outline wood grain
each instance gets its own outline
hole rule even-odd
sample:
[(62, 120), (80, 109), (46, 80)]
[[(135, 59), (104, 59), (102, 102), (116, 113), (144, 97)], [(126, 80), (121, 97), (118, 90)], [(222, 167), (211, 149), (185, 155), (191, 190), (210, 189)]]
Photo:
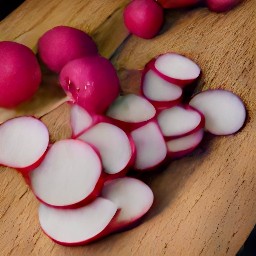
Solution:
[[(43, 234), (39, 228), (37, 217), (37, 202), (18, 174), (12, 170), (4, 168), (0, 168), (0, 250), (3, 255), (82, 255), (105, 256), (120, 255), (124, 256), (157, 255), (191, 256), (206, 255), (235, 255), (249, 234), (256, 221), (256, 184), (255, 171), (256, 161), (254, 150), (256, 146), (255, 128), (256, 124), (256, 90), (255, 86), (256, 76), (256, 1), (248, 0), (237, 8), (226, 14), (219, 14), (211, 13), (205, 8), (175, 12), (168, 12), (167, 17), (168, 22), (162, 34), (154, 39), (149, 41), (131, 37), (113, 60), (118, 69), (127, 68), (132, 69), (141, 68), (149, 59), (158, 54), (169, 51), (176, 51), (191, 57), (197, 61), (202, 68), (203, 74), (197, 89), (220, 88), (230, 89), (239, 95), (245, 101), (248, 112), (248, 120), (243, 130), (234, 135), (221, 137), (206, 136), (201, 146), (192, 154), (179, 160), (174, 161), (160, 173), (146, 174), (143, 179), (153, 188), (155, 196), (154, 206), (141, 225), (135, 229), (120, 234), (116, 234), (88, 246), (72, 248), (63, 247), (55, 244)], [(68, 123), (69, 113), (69, 107), (65, 104), (42, 118), (49, 127), (52, 141), (68, 137), (70, 133), (70, 128)], [(35, 16), (46, 15), (43, 6), (31, 10)], [(131, 87), (123, 89), (131, 91), (136, 90), (136, 83)], [(107, 6), (112, 6), (118, 1), (111, 1)], [(38, 25), (34, 24), (34, 32)], [(54, 3), (49, 1), (49, 7)], [(92, 6), (88, 5), (85, 11)], [(34, 1), (28, 1), (29, 5)]]

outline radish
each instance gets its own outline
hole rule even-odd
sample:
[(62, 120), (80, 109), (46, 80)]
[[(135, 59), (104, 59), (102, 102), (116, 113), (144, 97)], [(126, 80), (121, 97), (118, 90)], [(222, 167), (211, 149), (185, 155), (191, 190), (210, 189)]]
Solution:
[(41, 70), (35, 55), (34, 54), (31, 49), (30, 49), (24, 45), (18, 43), (7, 41), (2, 41), (0, 44), (0, 86), (0, 107), (9, 108), (15, 107), (21, 103), (28, 100), (32, 98), (32, 97), (38, 89), (41, 81)]
[(123, 130), (116, 126), (112, 124), (104, 122), (100, 122), (87, 130), (81, 135), (77, 138), (89, 143), (97, 148), (101, 157), (104, 169), (107, 174), (118, 174), (123, 176), (126, 172), (128, 168), (134, 161), (135, 152), (135, 147), (133, 142), (131, 138), (127, 136)]
[(124, 11), (124, 22), (128, 30), (133, 34), (137, 36), (145, 39), (149, 39), (155, 36), (159, 32), (164, 20), (162, 7), (153, 0), (132, 0), (126, 7)]
[(173, 106), (177, 104), (181, 101), (182, 93), (182, 89), (178, 86), (172, 83), (168, 82), (159, 76), (158, 74), (151, 70), (147, 70), (143, 76), (142, 81), (142, 93), (157, 109)]
[(194, 81), (199, 77), (201, 71), (199, 66), (194, 62), (188, 58), (179, 54), (175, 53), (167, 53), (157, 57), (157, 58), (152, 60), (146, 65), (145, 70), (152, 70), (156, 72), (160, 77), (169, 82), (182, 87), (192, 83)]
[(200, 143), (203, 137), (204, 131), (205, 130), (201, 129), (191, 134), (178, 138), (169, 140), (167, 143), (168, 155), (169, 156), (173, 158), (181, 157), (187, 154), (192, 152)]
[(100, 238), (108, 234), (109, 232), (108, 226), (111, 222), (117, 212), (117, 206), (109, 200), (99, 197), (89, 204), (80, 208), (74, 209), (58, 209), (46, 206), (47, 205), (41, 204), (39, 207), (39, 220), (41, 227), (47, 236), (57, 243), (63, 245), (70, 246), (87, 244)]
[(228, 11), (232, 9), (242, 1), (240, 0), (206, 0), (206, 3), (208, 7), (211, 11), (218, 12), (224, 12)]
[(136, 149), (136, 155), (134, 168), (141, 171), (150, 170), (162, 163), (166, 156), (167, 150), (165, 142), (162, 134), (156, 122), (152, 121), (143, 126), (132, 131), (131, 135), (134, 141)]
[(143, 125), (156, 116), (156, 110), (152, 104), (146, 99), (140, 96), (133, 94), (128, 94), (124, 96), (119, 96), (108, 109), (106, 115), (112, 118), (116, 124), (125, 130), (132, 130), (137, 128)]
[(164, 8), (180, 8), (193, 6), (199, 3), (200, 3), (201, 0), (155, 0)]
[(99, 195), (102, 185), (101, 171), (102, 172), (100, 159), (94, 149), (89, 145), (84, 142), (77, 140), (68, 139), (66, 140), (58, 141), (51, 146), (46, 156), (41, 165), (31, 172), (29, 176), (31, 188), (38, 199), (46, 204), (56, 207), (76, 207), (87, 203)]
[(47, 127), (43, 123), (37, 119), (32, 117), (26, 116), (28, 117), (19, 117), (11, 119), (0, 125), (0, 163), (6, 166), (15, 168), (25, 173), (38, 165), (42, 159), (47, 149), (49, 141), (49, 135)]
[(74, 60), (65, 65), (60, 74), (60, 83), (66, 93), (70, 96), (71, 100), (87, 110), (90, 113), (103, 113), (116, 98), (118, 97), (120, 88), (119, 87), (119, 81), (115, 70), (111, 62), (104, 58), (100, 56), (91, 56)]
[(84, 56), (93, 55), (97, 54), (97, 47), (93, 40), (84, 32), (78, 29), (66, 26), (57, 26), (48, 31), (41, 36), (38, 43), (38, 49), (39, 55), (43, 62), (50, 70), (54, 72), (59, 73), (64, 66), (70, 61)]
[(204, 118), (202, 114), (192, 107), (188, 106), (174, 106), (174, 107), (161, 111), (157, 118), (158, 122), (158, 123), (163, 134), (167, 139), (175, 138), (193, 133), (198, 130), (204, 127)]
[(209, 90), (199, 93), (192, 98), (189, 104), (204, 114), (205, 118), (205, 127), (206, 131), (216, 135), (229, 135), (234, 133), (241, 129), (245, 121), (246, 117), (246, 110), (244, 105), (242, 101), (238, 96), (233, 93), (229, 91), (219, 89), (217, 90)]
[(113, 202), (120, 210), (116, 217), (110, 224), (110, 228), (112, 232), (120, 231), (126, 229), (130, 227), (139, 221), (149, 210), (153, 204), (154, 196), (152, 191), (146, 184), (139, 180), (129, 177), (125, 177), (106, 182), (102, 191), (102, 197), (103, 197)]

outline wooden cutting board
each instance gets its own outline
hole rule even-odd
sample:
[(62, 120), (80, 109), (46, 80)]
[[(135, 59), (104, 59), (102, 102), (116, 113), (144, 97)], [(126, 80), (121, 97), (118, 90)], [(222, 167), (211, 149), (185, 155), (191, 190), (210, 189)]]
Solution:
[[(173, 161), (163, 172), (146, 175), (144, 179), (153, 189), (155, 196), (155, 204), (142, 225), (132, 230), (114, 235), (87, 246), (72, 248), (65, 247), (55, 244), (43, 234), (39, 227), (37, 216), (38, 203), (18, 173), (8, 168), (0, 168), (0, 247), (1, 255), (56, 255), (66, 256), (87, 255), (91, 256), (169, 255), (173, 256), (208, 255), (235, 255), (252, 229), (256, 221), (256, 159), (255, 155), (256, 141), (255, 131), (256, 119), (256, 0), (245, 0), (240, 6), (226, 14), (215, 14), (202, 7), (192, 10), (170, 11), (166, 13), (167, 22), (161, 34), (153, 40), (144, 40), (130, 36), (114, 55), (112, 61), (119, 70), (141, 68), (152, 57), (163, 52), (176, 51), (191, 57), (202, 67), (203, 75), (196, 89), (223, 88), (236, 92), (245, 102), (248, 112), (248, 117), (245, 127), (236, 135), (220, 137), (206, 136), (201, 146), (192, 154), (179, 160)], [(28, 0), (0, 24), (0, 40), (15, 40), (26, 44), (35, 50), (36, 42), (41, 33), (54, 25), (64, 24), (80, 28), (90, 33), (99, 44), (100, 51), (109, 58), (127, 34), (120, 21), (121, 7), (129, 1), (113, 0), (104, 1), (96, 0), (66, 0), (46, 1)], [(51, 133), (51, 142), (70, 136), (69, 117), (69, 107), (64, 104), (42, 117), (42, 121), (46, 123)], [(138, 88), (138, 79), (131, 80), (131, 76), (126, 74), (121, 77), (126, 78), (130, 83), (123, 83), (124, 91), (136, 92)]]

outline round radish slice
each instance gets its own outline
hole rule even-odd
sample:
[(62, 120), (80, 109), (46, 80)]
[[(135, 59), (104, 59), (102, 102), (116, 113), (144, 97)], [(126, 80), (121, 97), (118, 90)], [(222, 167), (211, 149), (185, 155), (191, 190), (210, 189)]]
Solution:
[(240, 98), (232, 92), (223, 90), (209, 90), (200, 93), (194, 96), (191, 100), (189, 104), (197, 109), (203, 113), (205, 117), (205, 127), (207, 131), (213, 134), (218, 135), (229, 135), (234, 133), (238, 131), (243, 125), (245, 121), (246, 115), (246, 110), (244, 105)]
[(128, 137), (124, 131), (118, 127), (112, 124), (103, 122), (97, 124), (91, 128), (77, 138), (89, 143), (97, 148), (102, 159), (103, 166), (106, 173), (111, 174), (115, 174), (120, 172), (130, 165), (131, 161), (133, 160), (134, 150), (134, 146), (132, 149), (131, 143)]
[(181, 107), (183, 106), (176, 106), (162, 111), (158, 116), (158, 123), (164, 136), (168, 138), (170, 138), (182, 136), (190, 134), (204, 127), (204, 118), (200, 112), (189, 106)]
[(38, 199), (46, 204), (57, 207), (71, 207), (86, 203), (93, 199), (98, 195), (101, 188), (101, 162), (97, 154), (92, 147), (84, 142), (76, 140), (69, 139), (56, 142), (56, 143), (51, 146), (46, 156), (41, 165), (30, 173), (30, 183), (33, 191)]
[(151, 169), (157, 166), (165, 159), (167, 152), (166, 144), (159, 128), (157, 124), (152, 121), (141, 127), (133, 131), (132, 131), (131, 135), (134, 141), (136, 149), (135, 168), (138, 170), (144, 170)]
[(156, 107), (169, 107), (175, 105), (180, 102), (182, 94), (182, 89), (178, 86), (169, 82), (168, 82), (162, 78), (152, 70), (148, 70), (144, 76), (143, 78), (142, 87), (142, 92), (145, 97)]
[(46, 234), (53, 240), (58, 243), (62, 245), (81, 245), (86, 244), (95, 240), (109, 233), (108, 226), (111, 221), (115, 215), (117, 211), (116, 205), (109, 200), (99, 197), (89, 204), (80, 208), (74, 209), (58, 209), (54, 208), (41, 204), (39, 208), (39, 220), (41, 227)]
[(153, 203), (154, 197), (152, 190), (143, 182), (133, 178), (126, 177), (122, 178), (116, 179), (106, 183), (102, 191), (102, 196), (112, 201), (117, 206), (120, 211), (117, 216), (110, 225), (110, 228), (113, 232), (119, 230), (129, 227), (137, 221), (144, 215), (148, 212)]
[(49, 141), (49, 135), (47, 127), (39, 120), (35, 118), (31, 117), (18, 117), (7, 121), (0, 126), (0, 163), (3, 165), (19, 169), (22, 171), (27, 171), (36, 166), (40, 161), (47, 149)]

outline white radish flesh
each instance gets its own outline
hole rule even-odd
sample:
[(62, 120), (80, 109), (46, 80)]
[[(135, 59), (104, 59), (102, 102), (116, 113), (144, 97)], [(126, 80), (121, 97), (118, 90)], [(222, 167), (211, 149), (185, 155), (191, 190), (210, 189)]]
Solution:
[(93, 196), (96, 197), (97, 193), (98, 185), (101, 174), (101, 162), (97, 154), (91, 146), (82, 141), (68, 139), (70, 140), (65, 140), (59, 141), (52, 145), (47, 153), (47, 154), (41, 165), (30, 173), (30, 181), (32, 189), (38, 199), (47, 204), (58, 207), (72, 206), (80, 203)]
[(112, 201), (117, 206), (120, 211), (115, 219), (111, 224), (111, 229), (114, 231), (122, 229), (127, 227), (131, 225), (138, 220), (144, 215), (148, 212), (153, 203), (154, 197), (152, 190), (143, 182), (133, 178), (125, 177), (123, 178), (116, 179), (106, 183), (102, 191), (102, 196)]
[(242, 101), (238, 96), (233, 93), (229, 91), (221, 90), (209, 90), (200, 93), (194, 96), (191, 100), (189, 104), (204, 114), (205, 118), (205, 127), (207, 131), (213, 134), (218, 135), (229, 135), (234, 133), (238, 131), (243, 125), (245, 121), (246, 117), (246, 110), (244, 105)]
[(130, 141), (128, 137), (124, 131), (118, 127), (112, 124), (103, 122), (97, 124), (78, 137), (80, 139), (84, 141), (89, 143), (97, 148), (102, 159), (103, 166), (106, 173), (111, 174), (115, 174), (123, 170), (129, 163), (132, 158), (133, 154)]
[(39, 120), (35, 118), (31, 117), (19, 117), (7, 121), (0, 126), (0, 163), (3, 165), (19, 169), (25, 169), (30, 167), (37, 163), (44, 154), (47, 149), (49, 141), (49, 134), (46, 126)]
[(164, 139), (158, 126), (155, 122), (152, 121), (141, 127), (131, 132), (131, 134), (135, 144), (136, 149), (135, 168), (139, 170), (144, 170), (153, 168), (160, 164), (164, 160), (166, 156), (167, 150)]
[(115, 215), (117, 211), (116, 205), (109, 200), (99, 197), (89, 204), (83, 207), (75, 209), (58, 209), (54, 208), (41, 204), (39, 208), (39, 220), (41, 227), (46, 234), (53, 240), (58, 243), (64, 245), (80, 245), (85, 244), (97, 239), (104, 235), (104, 232)]

